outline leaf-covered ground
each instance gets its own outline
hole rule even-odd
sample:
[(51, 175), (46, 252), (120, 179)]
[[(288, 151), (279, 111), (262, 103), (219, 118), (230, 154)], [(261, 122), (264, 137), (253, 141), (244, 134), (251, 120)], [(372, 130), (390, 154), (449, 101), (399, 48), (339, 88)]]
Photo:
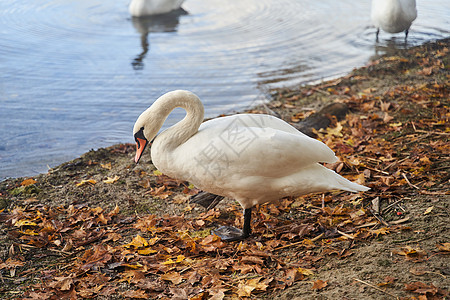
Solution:
[(269, 108), (294, 124), (305, 118), (321, 105), (331, 102), (344, 102), (351, 110), (346, 119), (318, 132), (317, 137), (337, 152), (340, 162), (327, 166), (348, 178), (371, 187), (370, 191), (358, 194), (335, 192), (283, 199), (278, 203), (263, 205), (253, 212), (253, 236), (244, 242), (223, 243), (210, 230), (227, 223), (242, 227), (241, 208), (229, 198), (207, 212), (188, 200), (198, 191), (188, 183), (173, 180), (155, 170), (146, 152), (140, 165), (133, 164), (134, 145), (120, 145), (91, 152), (36, 177), (13, 179), (0, 183), (0, 297), (9, 299), (268, 299), (448, 299), (450, 286), (449, 187), (449, 79), (450, 81), (448, 40), (400, 51), (380, 58), (342, 78), (317, 85), (274, 91)]

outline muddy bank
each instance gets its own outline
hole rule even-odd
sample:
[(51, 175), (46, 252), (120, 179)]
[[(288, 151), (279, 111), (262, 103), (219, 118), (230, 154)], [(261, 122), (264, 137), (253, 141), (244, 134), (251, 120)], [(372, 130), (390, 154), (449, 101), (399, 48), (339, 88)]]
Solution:
[(349, 179), (372, 187), (369, 192), (358, 194), (335, 192), (285, 199), (279, 203), (261, 206), (254, 213), (254, 236), (243, 243), (224, 244), (211, 236), (209, 230), (225, 224), (241, 225), (241, 210), (233, 200), (227, 199), (208, 212), (188, 200), (199, 191), (188, 183), (171, 179), (156, 171), (147, 152), (138, 166), (133, 163), (134, 145), (118, 145), (89, 152), (44, 174), (30, 178), (11, 179), (0, 183), (0, 277), (2, 298), (90, 298), (113, 299), (131, 298), (196, 299), (221, 298), (330, 299), (443, 299), (448, 296), (450, 271), (448, 264), (450, 241), (448, 220), (450, 215), (449, 190), (449, 49), (449, 39), (384, 56), (344, 77), (312, 86), (270, 91), (274, 100), (265, 106), (254, 108), (248, 112), (269, 112), (304, 130), (309, 117), (329, 103), (340, 103), (349, 108), (346, 116), (335, 117), (325, 114), (327, 128), (309, 132), (331, 147), (340, 159), (338, 163), (328, 166)]

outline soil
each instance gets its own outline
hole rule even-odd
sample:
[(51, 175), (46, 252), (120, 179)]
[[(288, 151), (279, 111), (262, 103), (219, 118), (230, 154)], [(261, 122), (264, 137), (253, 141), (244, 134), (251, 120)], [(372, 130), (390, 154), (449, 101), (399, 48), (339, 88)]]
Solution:
[[(374, 230), (388, 227), (388, 232), (364, 239), (338, 239), (331, 237), (340, 253), (326, 252), (326, 240), (322, 240), (322, 247), (312, 250), (297, 244), (297, 240), (291, 240), (292, 244), (277, 251), (278, 257), (284, 259), (284, 264), (300, 261), (313, 253), (321, 258), (307, 265), (314, 270), (314, 274), (288, 284), (272, 286), (266, 290), (248, 294), (248, 298), (259, 299), (445, 299), (450, 288), (449, 250), (444, 247), (450, 242), (449, 225), (450, 208), (449, 195), (448, 123), (449, 113), (449, 38), (377, 58), (365, 66), (344, 77), (315, 85), (269, 91), (274, 100), (264, 106), (252, 108), (249, 112), (262, 112), (276, 114), (299, 128), (304, 128), (304, 120), (317, 110), (332, 102), (345, 103), (350, 110), (343, 125), (345, 131), (356, 118), (363, 121), (380, 122), (388, 116), (394, 119), (386, 127), (404, 126), (403, 130), (384, 132), (377, 127), (369, 132), (384, 142), (392, 144), (392, 152), (419, 147), (434, 147), (423, 150), (422, 154), (429, 150), (432, 165), (415, 173), (406, 164), (401, 170), (388, 168), (382, 170), (368, 162), (384, 160), (376, 151), (361, 153), (361, 160), (368, 161), (356, 169), (344, 164), (343, 172), (353, 178), (363, 174), (371, 191), (365, 195), (359, 205), (369, 211), (373, 209), (372, 200), (379, 197), (382, 211), (390, 205), (396, 209), (380, 215), (378, 220), (368, 213), (375, 222)], [(45, 282), (44, 272), (26, 272), (27, 269), (38, 270), (58, 268), (59, 257), (45, 252), (17, 246), (27, 243), (16, 235), (9, 216), (17, 208), (29, 209), (45, 206), (55, 210), (71, 207), (99, 207), (105, 211), (113, 211), (117, 205), (123, 217), (140, 218), (151, 214), (159, 217), (180, 216), (188, 220), (198, 220), (205, 208), (189, 203), (189, 197), (199, 192), (187, 183), (170, 179), (158, 173), (152, 164), (148, 150), (137, 166), (134, 162), (135, 145), (123, 144), (91, 151), (74, 160), (52, 169), (47, 173), (32, 177), (33, 182), (24, 182), (27, 178), (8, 179), (0, 183), (0, 297), (6, 299), (33, 298), (32, 290), (40, 283)], [(308, 208), (320, 206), (321, 194), (302, 198), (301, 205), (291, 206), (273, 217), (282, 220), (302, 220), (308, 216)], [(408, 88), (424, 91), (433, 85), (440, 94), (420, 102)], [(16, 256), (19, 251), (26, 264), (13, 269), (6, 264), (9, 257)], [(325, 197), (337, 196), (325, 204), (334, 208), (351, 198), (334, 193)], [(224, 199), (215, 210), (230, 213), (229, 206), (237, 206), (232, 199)], [(414, 124), (423, 124), (422, 120), (434, 120), (432, 127), (416, 129)], [(337, 153), (343, 149), (330, 140), (326, 143)], [(227, 290), (225, 298), (247, 298)], [(422, 290), (407, 286), (419, 281), (426, 285)], [(134, 234), (122, 234), (121, 244), (127, 243)], [(311, 130), (319, 139), (326, 140), (325, 132)], [(330, 117), (331, 129), (339, 125), (337, 119)], [(93, 294), (88, 298), (128, 298), (116, 296), (103, 297)], [(312, 288), (319, 280), (326, 282), (325, 286)], [(384, 103), (391, 103), (391, 108), (385, 114)], [(436, 150), (438, 141), (442, 143), (438, 154), (430, 152)], [(430, 133), (414, 139), (421, 131)], [(410, 140), (401, 138), (401, 134), (409, 134)], [(406, 173), (410, 180), (405, 181), (402, 172)], [(390, 184), (391, 179), (398, 182), (402, 184)], [(390, 222), (389, 226), (383, 226), (382, 222)], [(424, 161), (419, 158), (415, 162), (419, 164)], [(153, 298), (163, 297), (152, 293)], [(299, 203), (297, 198), (289, 203)], [(347, 249), (351, 254), (343, 256)]]

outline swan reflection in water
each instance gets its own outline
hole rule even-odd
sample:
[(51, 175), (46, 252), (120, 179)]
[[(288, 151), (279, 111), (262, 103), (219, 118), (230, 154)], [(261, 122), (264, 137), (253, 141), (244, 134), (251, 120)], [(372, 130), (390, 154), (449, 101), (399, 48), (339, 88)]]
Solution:
[(189, 13), (181, 8), (165, 14), (154, 15), (141, 17), (132, 17), (132, 23), (134, 27), (140, 35), (142, 52), (133, 60), (131, 64), (135, 70), (142, 70), (144, 67), (144, 60), (150, 48), (148, 37), (149, 33), (162, 32), (176, 32), (179, 21), (180, 16), (186, 15)]

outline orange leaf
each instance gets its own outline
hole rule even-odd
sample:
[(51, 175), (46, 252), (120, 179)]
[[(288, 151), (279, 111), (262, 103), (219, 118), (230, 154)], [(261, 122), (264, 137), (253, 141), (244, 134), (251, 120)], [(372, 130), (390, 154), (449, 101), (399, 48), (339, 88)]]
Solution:
[(389, 229), (386, 227), (381, 228), (376, 230), (370, 230), (370, 233), (376, 235), (378, 238), (378, 235), (383, 234), (381, 235), (385, 235), (389, 233)]
[(438, 244), (436, 245), (439, 250), (442, 251), (446, 252), (450, 252), (450, 243), (449, 242)]
[(31, 178), (24, 180), (21, 182), (21, 186), (27, 186), (33, 184), (35, 184), (37, 181)]
[(313, 284), (313, 285), (312, 289), (319, 290), (327, 286), (328, 285), (327, 281), (323, 281), (319, 279), (320, 280), (315, 281)]

